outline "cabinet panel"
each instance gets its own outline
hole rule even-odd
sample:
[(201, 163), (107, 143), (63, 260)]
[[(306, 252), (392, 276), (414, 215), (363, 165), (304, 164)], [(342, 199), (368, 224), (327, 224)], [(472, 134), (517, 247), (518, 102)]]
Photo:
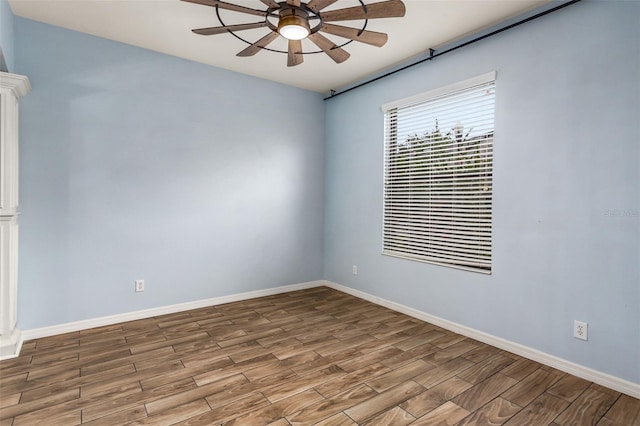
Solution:
[(21, 95), (25, 94), (31, 89), (26, 77), (5, 73), (0, 73), (0, 215), (4, 216), (16, 214), (18, 209), (18, 118), (19, 111), (18, 106), (18, 100)]
[(17, 318), (17, 278), (18, 256), (18, 226), (17, 217), (6, 217), (0, 217), (0, 322), (0, 336), (5, 336), (11, 333), (16, 326)]

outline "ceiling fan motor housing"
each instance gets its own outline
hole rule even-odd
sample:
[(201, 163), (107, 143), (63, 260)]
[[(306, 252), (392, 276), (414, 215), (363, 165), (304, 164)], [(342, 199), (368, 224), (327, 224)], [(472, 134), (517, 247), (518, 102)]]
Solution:
[(284, 37), (290, 40), (301, 40), (307, 37), (311, 32), (308, 17), (308, 13), (301, 8), (295, 7), (285, 7), (279, 11), (278, 32)]

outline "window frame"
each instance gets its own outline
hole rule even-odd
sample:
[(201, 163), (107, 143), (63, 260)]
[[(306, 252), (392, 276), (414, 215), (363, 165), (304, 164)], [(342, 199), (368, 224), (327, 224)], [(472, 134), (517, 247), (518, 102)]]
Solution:
[[(383, 255), (486, 274), (492, 274), (493, 264), (493, 152), (495, 142), (495, 117), (496, 105), (495, 100), (496, 78), (496, 71), (484, 74), (399, 100), (383, 104), (380, 108), (384, 114), (384, 151), (383, 196), (382, 251)], [(473, 224), (479, 229), (484, 230), (488, 229), (488, 245), (484, 236), (485, 244), (472, 240), (470, 236), (474, 231), (461, 235), (473, 243), (479, 244), (484, 255), (488, 255), (488, 266), (474, 265), (466, 265), (460, 260), (454, 260), (456, 252), (452, 241), (460, 239), (458, 235), (446, 237), (441, 241), (449, 241), (450, 246), (446, 249), (455, 254), (442, 256), (446, 261), (434, 260), (435, 256), (434, 241), (432, 236), (424, 237), (419, 236), (420, 232), (431, 234), (435, 233), (429, 227), (420, 225), (417, 220), (421, 218), (417, 213), (412, 219), (413, 206), (406, 207), (409, 216), (404, 233), (405, 243), (407, 247), (415, 244), (418, 248), (407, 248), (405, 252), (389, 249), (394, 245), (392, 233), (401, 231), (388, 231), (398, 224), (397, 213), (388, 213), (388, 207), (394, 200), (389, 201), (388, 194), (398, 190), (398, 184), (388, 183), (390, 170), (396, 172), (400, 169), (397, 165), (390, 166), (391, 156), (397, 156), (397, 150), (391, 151), (390, 144), (398, 144), (397, 128), (398, 120), (398, 111), (422, 105), (434, 104), (450, 95), (455, 95), (460, 92), (489, 84), (494, 91), (491, 106), (491, 136), (487, 146), (486, 157), (489, 161), (487, 170), (491, 170), (490, 183), (489, 201), (479, 202), (478, 211), (485, 212), (487, 204), (489, 213), (488, 224), (484, 219)], [(461, 154), (452, 151), (448, 159), (459, 159)], [(414, 186), (409, 185), (409, 191), (416, 191), (416, 187), (425, 182), (425, 178)], [(456, 177), (446, 185), (456, 188)], [(421, 217), (433, 217), (433, 210), (428, 210), (427, 216)], [(426, 254), (416, 254), (423, 246)], [(432, 129), (433, 124), (426, 124), (426, 128)], [(428, 187), (432, 190), (433, 186), (431, 180)], [(481, 178), (476, 178), (476, 183), (481, 182)], [(459, 253), (463, 253), (465, 249), (460, 249)], [(451, 201), (452, 209), (455, 202)], [(412, 200), (414, 195), (409, 195)], [(454, 176), (460, 176), (454, 172)], [(476, 187), (475, 191), (480, 194)], [(396, 114), (395, 118), (390, 116)], [(417, 243), (420, 239), (424, 241)], [(450, 219), (455, 221), (460, 219)]]

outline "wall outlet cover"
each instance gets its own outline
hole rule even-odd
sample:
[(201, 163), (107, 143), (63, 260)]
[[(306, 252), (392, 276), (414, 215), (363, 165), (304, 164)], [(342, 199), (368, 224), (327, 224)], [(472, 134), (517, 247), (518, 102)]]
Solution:
[(574, 323), (574, 334), (573, 334), (575, 338), (583, 340), (588, 340), (588, 324), (585, 322), (575, 320)]

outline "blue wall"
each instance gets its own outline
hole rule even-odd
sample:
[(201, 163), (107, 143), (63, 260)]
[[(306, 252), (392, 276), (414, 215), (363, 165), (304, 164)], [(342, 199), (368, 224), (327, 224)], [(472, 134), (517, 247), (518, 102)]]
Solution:
[[(328, 101), (325, 179), (325, 250), (324, 275), (327, 279), (532, 348), (640, 384), (640, 77), (640, 2), (582, 2), (525, 25)], [(394, 258), (381, 255), (383, 156), (383, 123), (382, 104), (492, 71), (498, 70), (494, 169), (493, 272), (490, 276)], [(589, 342), (572, 338), (573, 319), (589, 322)], [(358, 276), (350, 274), (353, 264), (358, 265)]]
[[(21, 186), (19, 328), (29, 329), (102, 316), (320, 279), (322, 270), (324, 104), (317, 94), (15, 17), (16, 72), (28, 76), (34, 90), (21, 101), (20, 182)], [(146, 292), (134, 294), (134, 279), (146, 279)]]
[[(319, 95), (14, 17), (16, 73), (28, 75), (34, 88), (21, 102), (21, 212), (19, 328), (27, 329), (217, 296), (325, 278), (640, 384), (640, 123), (640, 2), (584, 2), (324, 103)], [(491, 71), (498, 70), (494, 182), (494, 266), (490, 276), (381, 256), (383, 133), (381, 104)], [(573, 319), (588, 321), (590, 340), (584, 343), (571, 337)], [(144, 277), (148, 290), (134, 294), (133, 280)], [(352, 264), (359, 265), (359, 276), (350, 275)]]
[[(14, 32), (13, 25), (14, 17), (8, 2), (8, 0), (0, 0), (0, 71), (4, 70), (2, 65), (5, 65), (10, 73), (14, 70)], [(4, 64), (1, 63), (4, 58)]]

